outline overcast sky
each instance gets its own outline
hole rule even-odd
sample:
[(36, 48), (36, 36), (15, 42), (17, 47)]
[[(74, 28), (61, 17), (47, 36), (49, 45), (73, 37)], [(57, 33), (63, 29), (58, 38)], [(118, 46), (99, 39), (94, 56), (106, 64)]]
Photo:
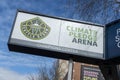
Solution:
[(49, 58), (38, 56), (31, 55), (20, 53), (12, 52), (8, 50), (8, 48), (7, 44), (10, 33), (17, 9), (40, 13), (48, 15), (61, 17), (65, 17), (65, 4), (66, 4), (65, 0), (0, 0), (0, 80), (26, 80), (28, 79), (28, 75), (36, 72), (36, 68), (38, 68), (38, 66), (48, 66), (48, 67), (52, 65), (52, 64), (55, 59), (51, 58)]

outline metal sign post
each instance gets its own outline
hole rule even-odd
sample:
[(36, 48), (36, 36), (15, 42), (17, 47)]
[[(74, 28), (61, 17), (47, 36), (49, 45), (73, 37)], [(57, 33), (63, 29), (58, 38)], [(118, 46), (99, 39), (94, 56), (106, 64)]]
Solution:
[(73, 60), (71, 58), (69, 61), (68, 72), (68, 76), (67, 80), (72, 80), (73, 67)]

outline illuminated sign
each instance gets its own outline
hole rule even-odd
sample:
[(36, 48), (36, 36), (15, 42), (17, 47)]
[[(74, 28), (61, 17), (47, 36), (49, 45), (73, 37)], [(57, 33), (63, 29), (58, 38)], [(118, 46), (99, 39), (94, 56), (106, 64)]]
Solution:
[(114, 21), (106, 25), (106, 34), (105, 32), (106, 36), (106, 53), (108, 58), (110, 59), (111, 58), (115, 58), (120, 56), (120, 21), (119, 20), (115, 20), (117, 21)]
[(104, 80), (104, 79), (99, 68), (97, 67), (92, 67), (94, 66), (90, 67), (92, 66), (86, 66), (82, 65), (81, 68), (81, 79), (79, 80)]
[[(22, 11), (18, 11), (16, 17), (11, 35), (8, 44), (11, 45), (15, 48), (14, 49), (10, 47), (9, 46), (10, 50), (23, 51), (21, 52), (28, 51), (33, 52), (33, 53), (38, 51), (40, 56), (42, 52), (41, 50), (47, 51), (52, 53), (45, 54), (47, 53), (43, 53), (43, 55), (46, 54), (45, 56), (51, 56), (56, 52), (60, 54), (58, 55), (65, 55), (63, 54), (70, 55), (83, 56), (88, 57), (102, 59), (104, 54), (103, 51), (103, 26), (96, 24), (91, 23), (83, 22), (72, 20), (60, 18), (43, 15), (26, 12)], [(20, 46), (21, 46), (21, 48), (17, 48), (13, 46)], [(25, 50), (21, 49), (23, 47), (25, 47)], [(36, 49), (38, 50), (36, 51), (34, 51), (33, 48)], [(59, 58), (59, 56), (56, 57)], [(28, 49), (29, 48), (31, 49)]]

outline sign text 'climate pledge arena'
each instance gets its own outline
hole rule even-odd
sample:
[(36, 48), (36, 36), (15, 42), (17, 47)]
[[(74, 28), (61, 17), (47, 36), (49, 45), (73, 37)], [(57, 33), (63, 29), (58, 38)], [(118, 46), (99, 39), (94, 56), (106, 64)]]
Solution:
[(97, 46), (97, 31), (95, 30), (83, 28), (75, 27), (71, 26), (67, 26), (67, 30), (69, 31), (69, 36), (73, 37), (73, 38), (72, 42), (75, 43), (87, 45), (94, 46), (98, 47)]

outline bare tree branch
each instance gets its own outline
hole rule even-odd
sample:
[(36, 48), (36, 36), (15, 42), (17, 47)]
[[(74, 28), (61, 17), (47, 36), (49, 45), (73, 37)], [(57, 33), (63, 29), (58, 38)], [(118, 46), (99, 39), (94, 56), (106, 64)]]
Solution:
[(105, 24), (111, 21), (119, 18), (120, 16), (120, 0), (66, 0), (70, 3), (66, 5), (68, 5), (68, 10), (67, 8), (66, 14), (67, 12), (70, 13), (66, 15), (70, 17), (70, 18), (74, 18), (75, 15), (75, 18), (82, 20), (87, 21), (95, 22), (101, 24)]
[(53, 67), (47, 68), (45, 65), (43, 68), (42, 64), (38, 69), (37, 67), (37, 74), (36, 75), (30, 74), (28, 77), (29, 80), (58, 80), (59, 78), (58, 68), (59, 64), (58, 61), (55, 61), (52, 66)]

